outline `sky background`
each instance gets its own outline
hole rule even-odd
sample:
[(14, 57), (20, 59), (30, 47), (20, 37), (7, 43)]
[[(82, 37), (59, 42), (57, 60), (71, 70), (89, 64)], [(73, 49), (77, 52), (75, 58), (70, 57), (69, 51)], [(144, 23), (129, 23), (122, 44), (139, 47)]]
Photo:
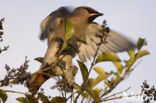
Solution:
[[(53, 11), (57, 9), (58, 7), (63, 6), (71, 6), (75, 7), (82, 6), (89, 6), (94, 8), (100, 12), (104, 13), (104, 16), (97, 18), (96, 21), (101, 24), (104, 19), (107, 19), (108, 26), (121, 33), (129, 37), (136, 42), (139, 37), (146, 38), (148, 44), (145, 48), (152, 53), (148, 56), (144, 57), (141, 62), (136, 68), (133, 72), (128, 79), (121, 83), (119, 85), (114, 92), (115, 92), (127, 89), (130, 85), (131, 88), (128, 93), (140, 93), (140, 86), (145, 79), (152, 85), (156, 85), (156, 75), (155, 77), (156, 71), (155, 65), (156, 53), (156, 47), (155, 49), (156, 41), (156, 0), (24, 0), (0, 0), (0, 18), (5, 18), (4, 27), (4, 34), (3, 36), (4, 42), (0, 44), (0, 48), (4, 45), (8, 45), (10, 46), (7, 52), (3, 52), (0, 56), (0, 79), (4, 77), (5, 73), (4, 67), (6, 63), (7, 64), (15, 68), (19, 67), (23, 63), (26, 55), (30, 61), (29, 63), (29, 72), (35, 72), (39, 68), (40, 64), (32, 59), (37, 57), (44, 56), (47, 47), (46, 42), (42, 42), (39, 40), (40, 28), (40, 24), (43, 19)], [(14, 94), (9, 94), (9, 97), (7, 103), (16, 102), (15, 98), (22, 95)], [(120, 100), (122, 101), (115, 100), (108, 103), (131, 103), (131, 100)], [(22, 86), (13, 86), (13, 90), (24, 91), (28, 91)], [(105, 65), (105, 70), (112, 67)], [(49, 85), (43, 85), (43, 87), (47, 87)], [(10, 89), (9, 87), (4, 89)], [(140, 103), (138, 100), (136, 103)], [(54, 93), (58, 94), (57, 92)]]

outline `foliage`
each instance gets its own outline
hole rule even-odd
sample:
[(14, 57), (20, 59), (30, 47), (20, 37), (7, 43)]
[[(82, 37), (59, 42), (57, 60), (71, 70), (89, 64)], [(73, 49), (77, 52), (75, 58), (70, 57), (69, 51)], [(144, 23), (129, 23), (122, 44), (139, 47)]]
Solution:
[(144, 102), (142, 103), (151, 103), (151, 101), (156, 101), (156, 90), (154, 86), (149, 87), (151, 86), (145, 81), (144, 80), (142, 87), (141, 85), (142, 90), (141, 94), (143, 95), (143, 100)]
[[(51, 98), (50, 96), (46, 96), (43, 89), (35, 95), (33, 95), (30, 93), (25, 93), (17, 91), (5, 90), (0, 89), (0, 98), (2, 102), (6, 102), (7, 98), (7, 93), (18, 93), (23, 95), (25, 96), (16, 98), (17, 101), (21, 103), (39, 103), (37, 102), (41, 101), (44, 103), (65, 103), (70, 101), (71, 102), (77, 103), (80, 98), (82, 103), (85, 102), (83, 101), (98, 103), (113, 100), (111, 97), (112, 96), (106, 97), (106, 95), (110, 94), (111, 90), (112, 92), (118, 84), (126, 79), (132, 72), (135, 68), (135, 63), (141, 58), (150, 53), (146, 50), (142, 50), (142, 48), (146, 43), (145, 39), (139, 38), (137, 45), (137, 50), (133, 49), (132, 49), (126, 52), (129, 56), (130, 57), (126, 60), (122, 60), (116, 53), (112, 52), (105, 52), (98, 56), (97, 57), (98, 48), (99, 50), (101, 44), (105, 42), (103, 38), (106, 38), (107, 35), (106, 35), (109, 31), (105, 23), (103, 25), (104, 33), (102, 37), (100, 37), (101, 41), (101, 42), (97, 44), (98, 46), (97, 52), (96, 52), (92, 62), (90, 68), (87, 68), (86, 64), (78, 60), (78, 67), (74, 66), (73, 65), (74, 77), (78, 72), (78, 68), (81, 72), (82, 78), (82, 84), (79, 83), (78, 84), (76, 80), (72, 85), (66, 81), (63, 77), (64, 76), (57, 75), (56, 84), (52, 86), (52, 89), (57, 88), (57, 90), (61, 92), (63, 94), (60, 96), (53, 97)], [(7, 64), (5, 68), (7, 72), (7, 74), (4, 79), (3, 78), (0, 82), (0, 87), (13, 85), (16, 84), (25, 85), (27, 89), (28, 88), (26, 82), (26, 80), (30, 78), (30, 73), (26, 72), (28, 68), (28, 61), (26, 57), (24, 64), (20, 66), (20, 67), (16, 69), (11, 69)], [(72, 44), (73, 39), (75, 40), (74, 36), (73, 35), (74, 31), (74, 27), (72, 25), (70, 21), (66, 20), (66, 36), (65, 41), (59, 53), (61, 54), (61, 53), (67, 49), (72, 48), (76, 49), (76, 52), (78, 48), (73, 45)], [(114, 65), (115, 65), (116, 70), (114, 71), (107, 72), (104, 68), (97, 65), (100, 62), (110, 62)], [(146, 98), (152, 92), (148, 92), (156, 89), (145, 90), (147, 85), (143, 85), (142, 88), (143, 93), (147, 95), (144, 100), (146, 99)], [(38, 57), (34, 59), (42, 64), (43, 57)], [(93, 72), (93, 71), (97, 73), (97, 77), (89, 75)], [(103, 88), (99, 88), (97, 84), (101, 83), (104, 85)], [(0, 30), (2, 30), (2, 24), (3, 18), (0, 22)], [(155, 92), (153, 92), (152, 97), (153, 95), (155, 100)], [(1, 31), (0, 33), (0, 38), (3, 33)], [(1, 52), (4, 51), (3, 49), (0, 49)], [(57, 64), (62, 60), (59, 60), (56, 64)], [(62, 69), (61, 67), (60, 72)], [(48, 67), (47, 70), (49, 69)]]
[[(4, 22), (4, 18), (2, 19), (0, 19), (0, 43), (4, 40), (2, 38), (3, 32), (2, 29), (3, 31), (3, 27), (2, 23)], [(9, 46), (4, 46), (2, 49), (0, 46), (0, 54), (3, 52), (8, 50)]]
[(3, 102), (5, 102), (7, 99), (7, 93), (1, 89), (0, 90), (0, 97)]

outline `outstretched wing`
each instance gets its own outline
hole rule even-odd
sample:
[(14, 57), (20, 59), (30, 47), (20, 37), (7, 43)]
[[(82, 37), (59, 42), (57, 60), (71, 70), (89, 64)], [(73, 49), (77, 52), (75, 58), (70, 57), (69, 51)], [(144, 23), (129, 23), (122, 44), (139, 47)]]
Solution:
[[(81, 60), (85, 62), (87, 58), (88, 59), (89, 59), (94, 56), (97, 49), (97, 45), (95, 44), (100, 43), (100, 38), (96, 36), (102, 34), (102, 31), (103, 29), (100, 25), (93, 23), (89, 25), (87, 30), (86, 37), (86, 44), (81, 44), (80, 49), (79, 47), (79, 51), (80, 51), (78, 55), (80, 59)], [(133, 42), (128, 39), (120, 34), (112, 30), (110, 30), (106, 39), (107, 43), (106, 44), (102, 44), (100, 47), (99, 52), (98, 50), (98, 55), (99, 55), (104, 52), (108, 51), (119, 52), (126, 51), (132, 48), (135, 48), (136, 46)]]
[(66, 17), (70, 16), (72, 9), (71, 11), (71, 7), (69, 7), (65, 6), (67, 7), (62, 7), (53, 12), (42, 21), (41, 25), (41, 29), (40, 40), (43, 40), (47, 38), (48, 36), (48, 35), (53, 34), (49, 32), (51, 32), (60, 24), (58, 23), (60, 20), (60, 18), (68, 18)]

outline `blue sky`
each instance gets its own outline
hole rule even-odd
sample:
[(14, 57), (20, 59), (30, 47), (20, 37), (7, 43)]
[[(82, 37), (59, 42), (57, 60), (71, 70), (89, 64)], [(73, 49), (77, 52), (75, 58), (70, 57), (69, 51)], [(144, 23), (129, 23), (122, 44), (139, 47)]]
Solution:
[[(0, 18), (5, 17), (4, 28), (4, 42), (0, 44), (0, 47), (7, 44), (11, 46), (8, 51), (1, 54), (0, 57), (0, 78), (2, 78), (5, 73), (3, 69), (5, 64), (9, 64), (12, 67), (18, 67), (24, 62), (25, 56), (28, 56), (29, 61), (29, 71), (34, 72), (39, 68), (40, 64), (32, 59), (37, 57), (44, 56), (47, 47), (46, 42), (42, 42), (39, 40), (40, 28), (40, 24), (42, 20), (54, 10), (61, 6), (71, 6), (75, 7), (80, 6), (90, 6), (101, 12), (105, 15), (95, 20), (99, 23), (102, 23), (103, 20), (106, 19), (109, 27), (113, 28), (114, 30), (118, 31), (136, 41), (139, 37), (146, 38), (148, 44), (145, 48), (152, 53), (148, 56), (144, 57), (141, 62), (136, 68), (129, 78), (123, 82), (117, 87), (115, 91), (119, 91), (127, 88), (131, 86), (130, 92), (136, 93), (140, 92), (140, 86), (143, 81), (146, 80), (152, 85), (156, 85), (155, 72), (156, 74), (155, 64), (156, 54), (156, 50), (155, 46), (156, 42), (156, 28), (155, 30), (156, 24), (156, 0), (45, 0), (15, 0), (0, 0)], [(9, 98), (8, 103), (15, 100), (15, 94), (10, 94), (11, 97)], [(23, 88), (25, 87), (17, 86), (12, 87), (16, 90), (20, 90), (27, 91)], [(110, 68), (109, 66), (105, 68)]]

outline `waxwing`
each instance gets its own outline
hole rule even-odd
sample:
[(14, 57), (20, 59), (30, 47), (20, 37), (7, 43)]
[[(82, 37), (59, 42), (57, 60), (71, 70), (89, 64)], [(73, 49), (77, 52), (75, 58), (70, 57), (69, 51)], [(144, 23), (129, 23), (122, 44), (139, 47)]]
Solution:
[[(56, 55), (62, 44), (65, 38), (65, 19), (68, 19), (73, 25), (75, 29), (74, 36), (79, 39), (86, 42), (87, 43), (79, 43), (79, 52), (77, 52), (78, 55), (80, 60), (84, 62), (94, 56), (94, 55), (96, 51), (97, 47), (96, 43), (100, 42), (100, 39), (96, 36), (97, 34), (101, 35), (103, 30), (102, 26), (96, 23), (93, 23), (93, 21), (96, 17), (100, 16), (104, 15), (103, 14), (90, 7), (82, 6), (72, 10), (68, 7), (62, 7), (53, 12), (47, 17), (45, 18), (41, 24), (41, 32), (40, 39), (43, 40), (47, 38), (48, 40), (48, 48), (45, 55), (42, 65), (52, 65), (56, 61), (58, 57)], [(102, 44), (102, 45), (99, 50), (98, 55), (99, 55), (104, 52), (108, 51), (119, 52), (126, 51), (130, 49), (135, 47), (135, 44), (123, 36), (118, 33), (114, 31), (110, 30), (109, 34), (108, 35), (107, 44)], [(28, 83), (30, 87), (36, 87), (36, 89), (35, 94), (37, 92), (40, 86), (48, 79), (50, 78), (45, 75), (41, 74), (34, 75), (32, 75), (32, 79), (29, 81), (32, 81)], [(70, 68), (71, 66), (72, 62), (72, 58), (75, 56), (76, 52), (73, 52), (72, 55), (68, 55), (62, 59), (66, 62), (66, 68)], [(67, 72), (68, 74), (64, 76), (66, 79), (71, 78), (73, 77), (69, 74), (70, 69), (66, 69), (69, 71), (65, 71), (65, 73)], [(31, 88), (28, 89), (32, 92), (34, 90)], [(68, 80), (69, 82), (73, 80)]]
[[(62, 7), (57, 10), (53, 12), (44, 20), (43, 21), (41, 25), (42, 32), (40, 38), (41, 40), (45, 40), (43, 39), (48, 38), (48, 49), (44, 59), (43, 64), (50, 64), (55, 62), (56, 58), (56, 56), (55, 55), (59, 48), (58, 48), (60, 44), (57, 42), (64, 41), (65, 37), (65, 32), (64, 19), (67, 19), (71, 21), (75, 29), (74, 36), (80, 39), (81, 40), (85, 41), (86, 39), (86, 32), (89, 24), (97, 17), (103, 15), (103, 14), (98, 12), (92, 8), (83, 6), (84, 7), (79, 7), (72, 11), (69, 7)], [(51, 52), (52, 51), (54, 52)]]

